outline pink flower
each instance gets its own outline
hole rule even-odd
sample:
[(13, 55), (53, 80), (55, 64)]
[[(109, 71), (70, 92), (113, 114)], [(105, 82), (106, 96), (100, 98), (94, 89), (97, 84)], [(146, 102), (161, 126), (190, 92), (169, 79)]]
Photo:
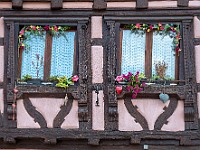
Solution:
[(13, 90), (14, 93), (18, 93), (18, 91), (15, 87)]
[(136, 99), (137, 95), (137, 93), (132, 93), (132, 98), (135, 99)]
[(74, 75), (72, 78), (72, 80), (73, 82), (77, 82), (79, 78), (77, 75)]
[(122, 86), (116, 86), (116, 91), (118, 95), (121, 94), (122, 90)]
[(123, 81), (123, 77), (121, 76), (117, 76), (115, 80), (118, 82), (122, 82)]
[(136, 26), (136, 28), (140, 28), (142, 26), (138, 23), (134, 26)]
[(160, 30), (164, 30), (164, 27), (162, 26), (161, 25)]
[(57, 32), (58, 31), (58, 27), (56, 26), (54, 26), (54, 30)]
[(32, 26), (32, 29), (35, 30), (36, 30), (36, 26)]
[(20, 31), (20, 35), (24, 35), (24, 32), (26, 31), (22, 30)]
[(48, 31), (49, 30), (49, 26), (47, 24), (44, 28), (44, 30)]
[(153, 26), (151, 24), (149, 27), (150, 30), (153, 30)]

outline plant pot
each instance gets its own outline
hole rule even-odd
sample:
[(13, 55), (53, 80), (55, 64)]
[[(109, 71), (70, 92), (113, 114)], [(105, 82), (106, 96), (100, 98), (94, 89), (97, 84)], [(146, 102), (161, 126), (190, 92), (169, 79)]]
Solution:
[(27, 82), (28, 84), (39, 85), (41, 84), (41, 80), (39, 79), (29, 79), (31, 80), (27, 80)]

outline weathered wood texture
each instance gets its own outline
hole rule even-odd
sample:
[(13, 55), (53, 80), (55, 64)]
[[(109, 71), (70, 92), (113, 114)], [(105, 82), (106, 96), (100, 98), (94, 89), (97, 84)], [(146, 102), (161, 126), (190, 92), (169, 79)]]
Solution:
[(148, 0), (136, 0), (136, 8), (148, 8)]
[(102, 9), (106, 9), (107, 6), (105, 1), (103, 0), (94, 0), (93, 5), (93, 9), (97, 9), (98, 10)]
[(63, 5), (63, 0), (58, 0), (54, 1), (56, 0), (51, 0), (51, 9), (55, 10), (60, 9), (62, 9)]
[(15, 9), (22, 9), (23, 1), (24, 0), (12, 0), (12, 8)]

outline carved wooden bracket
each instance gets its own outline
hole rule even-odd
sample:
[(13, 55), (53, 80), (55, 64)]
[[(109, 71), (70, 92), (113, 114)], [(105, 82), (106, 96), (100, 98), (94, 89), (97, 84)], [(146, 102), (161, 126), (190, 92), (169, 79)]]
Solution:
[(12, 8), (15, 9), (22, 9), (23, 4), (23, 0), (12, 0)]
[(64, 8), (63, 7), (63, 0), (51, 0), (51, 9), (56, 10)]

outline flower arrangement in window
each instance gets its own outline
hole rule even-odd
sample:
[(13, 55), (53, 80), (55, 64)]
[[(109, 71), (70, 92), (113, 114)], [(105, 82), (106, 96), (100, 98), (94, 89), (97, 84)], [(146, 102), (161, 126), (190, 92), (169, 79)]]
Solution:
[(45, 31), (49, 34), (53, 36), (64, 36), (65, 38), (65, 34), (63, 34), (71, 28), (72, 27), (66, 26), (57, 26), (55, 25), (51, 26), (47, 25), (45, 26), (41, 26), (35, 25), (37, 26), (31, 25), (29, 26), (27, 26), (23, 27), (19, 33), (18, 40), (18, 49), (24, 50), (26, 45), (27, 46), (29, 46), (25, 44), (24, 40), (28, 39), (30, 36), (31, 35), (36, 35), (40, 36), (44, 34), (45, 32)]
[(74, 83), (78, 81), (79, 77), (76, 75), (73, 76), (69, 78), (65, 77), (67, 76), (59, 77), (57, 78), (58, 82), (56, 85), (56, 87), (58, 87), (65, 88), (65, 89), (69, 87), (69, 86), (74, 84)]
[(144, 24), (136, 23), (138, 24), (134, 24), (126, 25), (125, 28), (127, 28), (131, 30), (132, 30), (133, 33), (140, 34), (144, 34), (146, 32), (157, 31), (157, 34), (162, 34), (164, 36), (169, 35), (172, 39), (173, 37), (173, 49), (176, 53), (178, 55), (181, 50), (179, 46), (179, 40), (181, 39), (180, 34), (180, 32), (179, 25), (175, 24), (164, 24), (160, 23), (156, 24)]
[[(132, 98), (135, 99), (137, 97), (138, 93), (142, 91), (144, 86), (146, 85), (145, 82), (142, 82), (140, 75), (139, 71), (138, 73), (137, 71), (135, 75), (130, 72), (129, 71), (127, 75), (123, 74), (124, 75), (118, 76), (116, 78), (116, 82), (120, 83), (121, 82), (125, 82), (127, 85), (126, 90), (132, 94)], [(121, 94), (122, 90), (122, 86), (118, 86), (120, 85), (116, 86), (116, 90), (117, 94)]]

